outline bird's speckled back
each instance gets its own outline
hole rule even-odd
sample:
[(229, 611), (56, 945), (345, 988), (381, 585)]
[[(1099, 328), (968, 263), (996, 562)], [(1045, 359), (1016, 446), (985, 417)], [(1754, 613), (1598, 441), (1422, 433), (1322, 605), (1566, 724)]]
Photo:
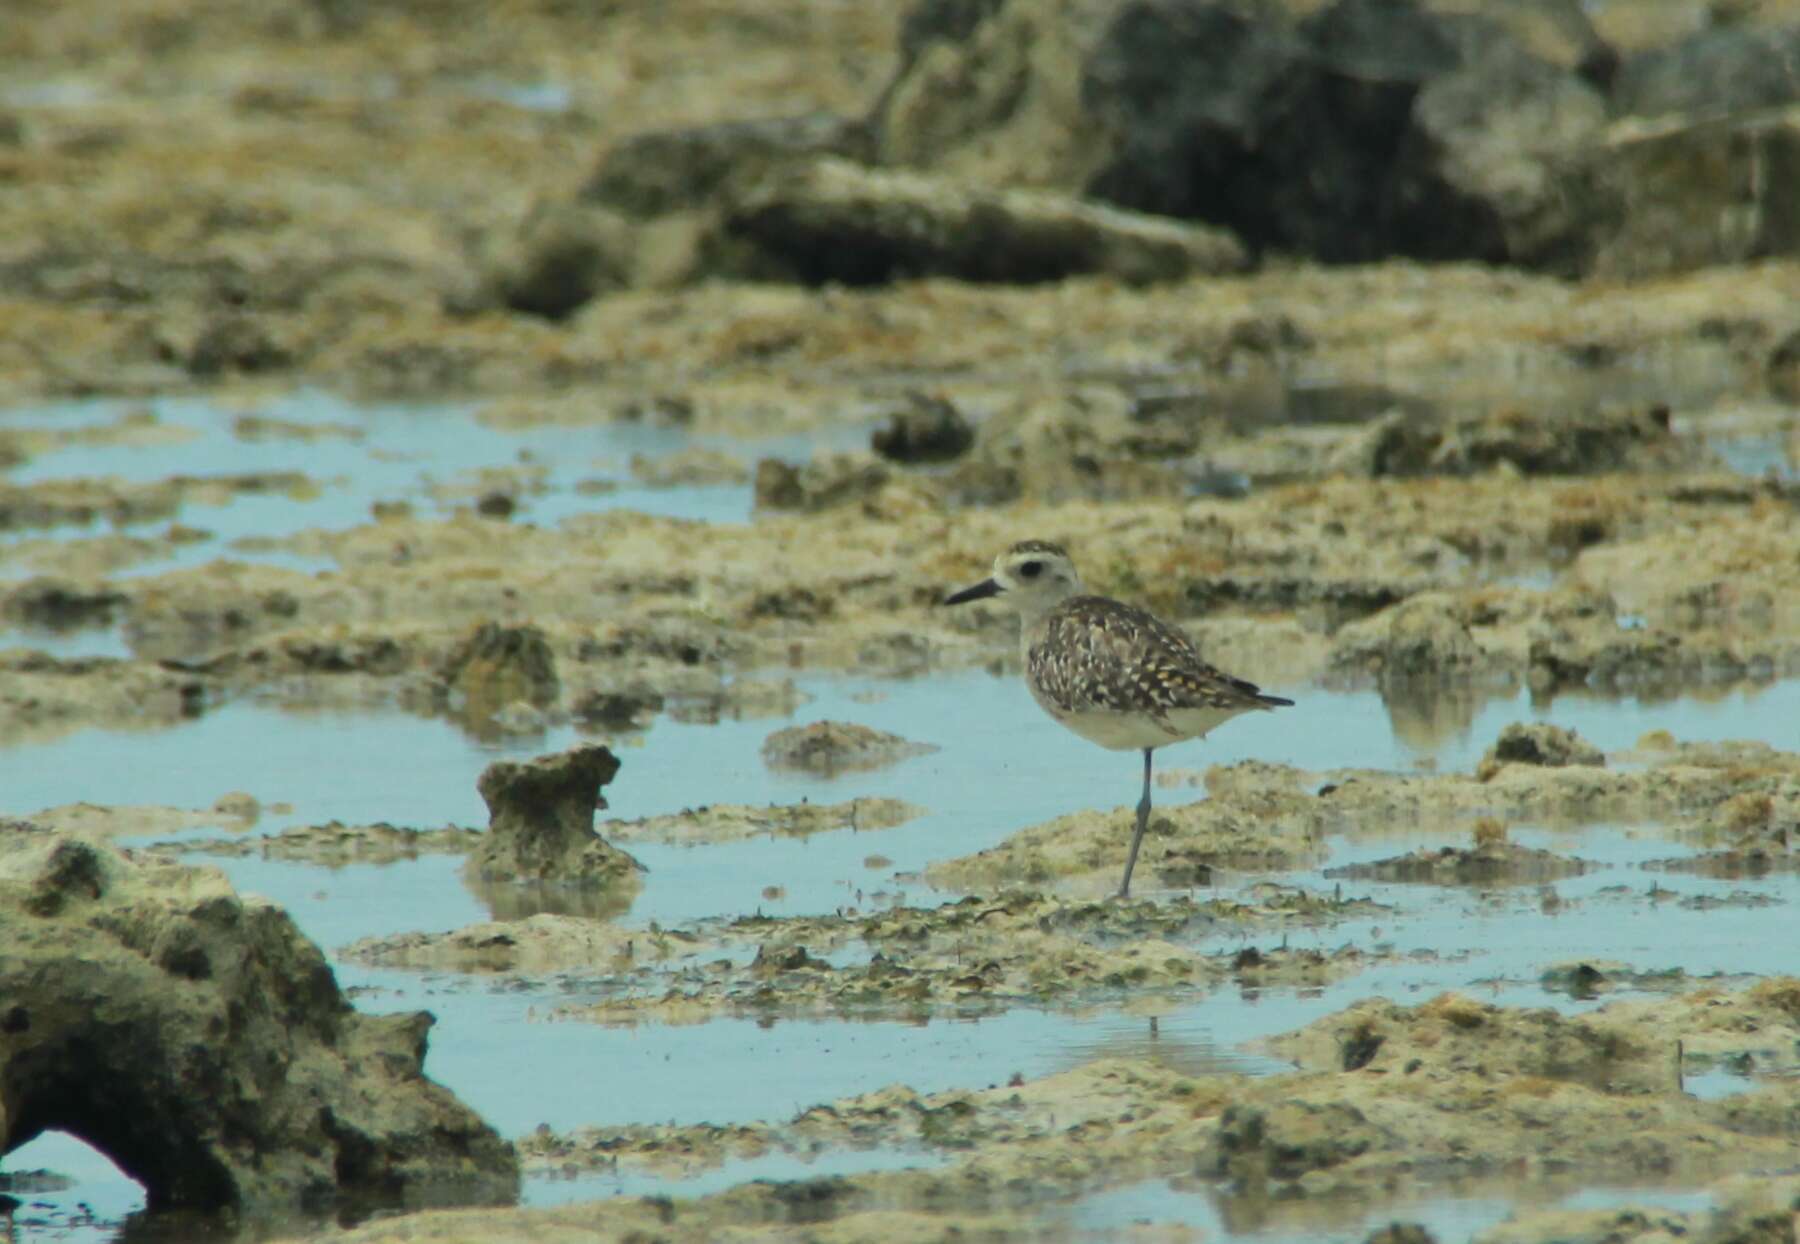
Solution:
[(1179, 709), (1249, 710), (1271, 706), (1272, 698), (1262, 696), (1254, 684), (1226, 675), (1205, 661), (1188, 636), (1142, 609), (1108, 598), (1084, 594), (1068, 599), (1021, 630), (1028, 685), (1046, 709), (1057, 715), (1101, 711), (1160, 714)]

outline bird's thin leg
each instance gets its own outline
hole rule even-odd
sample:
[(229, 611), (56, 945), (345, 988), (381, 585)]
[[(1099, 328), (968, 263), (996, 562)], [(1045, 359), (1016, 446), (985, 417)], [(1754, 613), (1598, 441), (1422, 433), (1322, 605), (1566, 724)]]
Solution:
[(1152, 749), (1144, 748), (1144, 783), (1142, 796), (1136, 810), (1137, 814), (1136, 823), (1128, 854), (1127, 862), (1119, 894), (1122, 898), (1129, 897), (1130, 882), (1142, 839), (1146, 831), (1151, 805), (1150, 789), (1151, 783)]

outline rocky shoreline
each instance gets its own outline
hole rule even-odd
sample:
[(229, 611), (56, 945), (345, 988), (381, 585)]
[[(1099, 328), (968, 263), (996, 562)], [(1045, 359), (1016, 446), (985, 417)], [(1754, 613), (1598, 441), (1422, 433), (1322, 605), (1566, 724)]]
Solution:
[[(1444, 996), (1360, 1001), (1267, 1045), (1293, 1071), (1232, 1078), (1117, 1057), (1004, 1086), (877, 1090), (759, 1123), (664, 1126), (627, 1118), (504, 1140), (422, 1072), (428, 1018), (359, 1015), (298, 927), (187, 857), (374, 866), (450, 854), (494, 920), (359, 940), (337, 961), (519, 984), (580, 969), (596, 993), (558, 1021), (643, 1028), (716, 1019), (947, 1020), (1027, 1010), (1157, 1010), (1223, 989), (1315, 990), (1392, 967), (1397, 951), (1288, 946), (1287, 933), (1392, 917), (1395, 886), (1551, 904), (1592, 866), (1579, 840), (1531, 846), (1520, 826), (1649, 826), (1648, 890), (1606, 898), (1633, 919), (1674, 901), (1658, 884), (1791, 875), (1800, 795), (1794, 736), (1711, 744), (1651, 735), (1610, 754), (1541, 722), (1508, 728), (1472, 773), (1403, 773), (1254, 762), (1162, 776), (1208, 797), (1159, 807), (1142, 863), (1156, 901), (1097, 902), (1124, 846), (1115, 812), (1077, 810), (921, 870), (945, 900), (637, 929), (621, 923), (647, 875), (629, 851), (906, 830), (931, 801), (856, 794), (760, 807), (693, 790), (685, 812), (588, 824), (630, 741), (676, 722), (767, 722), (769, 768), (812, 776), (873, 771), (918, 745), (850, 722), (795, 720), (808, 677), (922, 677), (1016, 662), (1010, 617), (936, 605), (1021, 535), (1069, 542), (1090, 585), (1173, 617), (1220, 666), (1270, 686), (1378, 689), (1398, 735), (1467, 725), (1490, 698), (1711, 697), (1800, 679), (1800, 223), (1790, 189), (1800, 131), (1800, 5), (1788, 0), (935, 0), (883, 5), (242, 2), (117, 6), (82, 0), (34, 8), (0, 33), (0, 749), (73, 746), (88, 729), (174, 731), (237, 704), (398, 710), (507, 747), (571, 727), (588, 742), (483, 775), (490, 826), (317, 822), (257, 835), (258, 797), (0, 808), (0, 1148), (61, 1127), (87, 1137), (166, 1205), (336, 1212), (510, 1202), (520, 1178), (618, 1164), (686, 1172), (759, 1156), (880, 1148), (921, 1155), (918, 1169), (746, 1184), (705, 1197), (421, 1213), (332, 1233), (343, 1240), (1036, 1238), (1065, 1230), (1047, 1207), (1152, 1179), (1215, 1196), (1228, 1231), (1328, 1232), (1347, 1209), (1406, 1208), (1444, 1188), (1537, 1198), (1599, 1183), (1709, 1189), (1716, 1210), (1520, 1211), (1484, 1240), (1792, 1237), (1796, 987), (1790, 978), (1660, 980), (1655, 968), (1570, 958), (1553, 989), (1614, 1002), (1577, 1015)], [(413, 405), (432, 435), (664, 431), (674, 442), (577, 480), (582, 513), (541, 521), (555, 464), (521, 451), (312, 522), (364, 424), (284, 418), (279, 399), (306, 390)], [(232, 448), (157, 478), (117, 468), (138, 452), (178, 455), (200, 435), (160, 403), (204, 402)], [(609, 505), (619, 487), (729, 494), (748, 519), (712, 522)], [(280, 531), (217, 539), (216, 516), (275, 502), (301, 516)], [(1434, 836), (1312, 876), (1331, 851), (1425, 825)], [(1747, 1088), (1717, 1100), (1684, 1091), (1683, 1070), (1747, 1066)], [(122, 1099), (163, 1131), (108, 1121)], [(81, 963), (116, 974), (86, 993)]]

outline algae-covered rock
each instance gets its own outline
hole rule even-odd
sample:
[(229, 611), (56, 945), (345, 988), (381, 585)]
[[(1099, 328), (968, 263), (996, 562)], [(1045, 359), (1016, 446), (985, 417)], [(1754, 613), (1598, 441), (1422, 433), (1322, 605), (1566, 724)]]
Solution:
[(325, 959), (278, 907), (237, 896), (218, 872), (146, 860), (61, 834), (13, 828), (0, 852), (0, 1153), (54, 1129), (83, 1138), (144, 1185), (150, 1206), (254, 1213), (511, 1201), (519, 1178), (512, 1149), (455, 1097), (421, 1073), (432, 1016), (419, 1012), (369, 1017), (352, 1009)]
[(566, 909), (565, 904), (581, 905), (597, 897), (607, 909), (626, 903), (639, 885), (641, 866), (629, 854), (610, 845), (593, 829), (594, 810), (607, 806), (600, 789), (619, 771), (619, 761), (605, 746), (579, 745), (526, 762), (495, 761), (482, 772), (478, 788), (491, 813), (488, 830), (464, 864), (464, 873), (511, 916)]
[(938, 750), (935, 745), (915, 742), (887, 732), (849, 722), (821, 721), (776, 731), (765, 740), (762, 751), (764, 762), (773, 768), (799, 769), (828, 776), (847, 771), (880, 768), (907, 758)]
[(1605, 764), (1604, 754), (1574, 731), (1566, 728), (1540, 722), (1509, 724), (1484, 756), (1477, 770), (1478, 777), (1492, 777), (1507, 763), (1551, 767), (1574, 765), (1601, 766)]

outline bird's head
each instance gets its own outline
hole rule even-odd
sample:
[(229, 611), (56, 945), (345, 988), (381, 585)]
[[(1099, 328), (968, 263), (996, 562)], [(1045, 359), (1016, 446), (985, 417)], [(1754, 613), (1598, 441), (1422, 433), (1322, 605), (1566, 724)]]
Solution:
[(942, 603), (952, 605), (988, 598), (997, 598), (1020, 613), (1030, 616), (1041, 613), (1082, 590), (1080, 578), (1067, 552), (1058, 544), (1040, 540), (1025, 540), (1014, 544), (996, 557), (992, 575), (987, 579), (951, 594)]

